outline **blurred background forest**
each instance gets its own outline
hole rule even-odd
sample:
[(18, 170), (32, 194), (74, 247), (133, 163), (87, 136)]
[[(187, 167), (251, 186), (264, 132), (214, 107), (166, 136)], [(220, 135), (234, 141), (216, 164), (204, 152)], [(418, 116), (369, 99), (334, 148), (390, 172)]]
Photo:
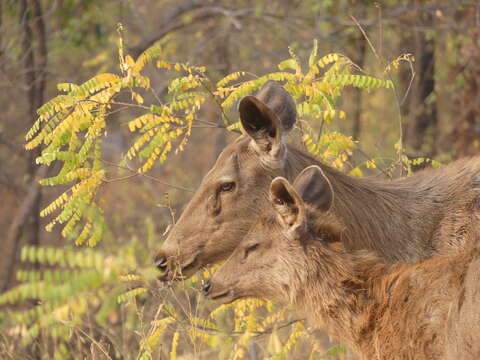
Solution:
[[(1, 232), (0, 293), (10, 291), (27, 279), (31, 283), (43, 278), (39, 271), (56, 267), (82, 268), (81, 260), (76, 264), (72, 254), (64, 254), (65, 263), (45, 260), (41, 254), (20, 250), (26, 246), (74, 249), (74, 239), (61, 235), (62, 227), (44, 231), (51, 218), (39, 216), (41, 211), (62, 193), (57, 188), (40, 186), (37, 180), (57, 174), (61, 167), (56, 163), (40, 166), (34, 163), (42, 148), (25, 151), (25, 136), (38, 117), (36, 109), (58, 94), (57, 83), (82, 83), (103, 72), (119, 73), (118, 24), (122, 23), (123, 51), (134, 59), (154, 44), (162, 47), (161, 59), (205, 67), (208, 78), (215, 82), (232, 73), (244, 71), (253, 78), (274, 72), (279, 63), (295, 54), (305, 64), (316, 38), (319, 57), (333, 53), (343, 54), (355, 64), (356, 72), (394, 81), (395, 89), (344, 87), (335, 105), (345, 113), (327, 124), (330, 131), (338, 131), (356, 144), (344, 148), (340, 169), (350, 172), (358, 167), (368, 176), (399, 176), (398, 165), (399, 150), (410, 159), (409, 166), (414, 171), (428, 164), (424, 157), (444, 163), (460, 157), (478, 154), (480, 135), (480, 5), (479, 1), (417, 0), (272, 0), (203, 1), (175, 0), (0, 0), (0, 228)], [(285, 358), (346, 358), (350, 355), (297, 321), (292, 311), (271, 308), (270, 304), (251, 302), (221, 311), (201, 297), (198, 287), (199, 278), (182, 283), (164, 285), (155, 281), (155, 275), (145, 270), (148, 285), (133, 276), (120, 285), (112, 281), (71, 291), (78, 303), (66, 303), (67, 296), (60, 297), (52, 308), (36, 315), (14, 317), (42, 305), (41, 287), (13, 298), (0, 298), (0, 358), (5, 359), (102, 359)], [(117, 105), (110, 110), (101, 149), (101, 160), (106, 172), (98, 196), (106, 225), (94, 253), (82, 252), (84, 259), (94, 259), (110, 259), (113, 267), (138, 266), (147, 269), (168, 225), (175, 219), (223, 148), (239, 134), (228, 130), (220, 108), (214, 100), (204, 101), (196, 112), (192, 133), (183, 151), (174, 152), (147, 172), (137, 173), (136, 167), (122, 159), (134, 142), (129, 121), (140, 115), (129, 94), (116, 97)], [(147, 66), (143, 72), (150, 80), (151, 90), (144, 100), (146, 104), (167, 102), (173, 75)], [(75, 275), (62, 274), (56, 282), (75, 281)], [(46, 312), (57, 314), (55, 320), (41, 322)], [(233, 106), (228, 115), (237, 122), (238, 116)], [(309, 125), (316, 130), (324, 124), (313, 123)]]

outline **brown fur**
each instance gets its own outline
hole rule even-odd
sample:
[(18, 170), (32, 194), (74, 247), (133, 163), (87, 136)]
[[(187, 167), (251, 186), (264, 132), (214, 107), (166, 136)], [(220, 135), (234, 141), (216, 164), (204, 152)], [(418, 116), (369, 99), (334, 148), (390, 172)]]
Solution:
[[(298, 206), (287, 205), (287, 210), (280, 211), (279, 205), (273, 205), (261, 215), (256, 224), (243, 240), (226, 263), (216, 272), (211, 281), (208, 296), (223, 302), (230, 302), (241, 297), (258, 297), (286, 302), (295, 306), (309, 316), (315, 325), (324, 329), (332, 336), (344, 342), (363, 359), (416, 359), (458, 359), (469, 360), (480, 359), (480, 311), (478, 307), (480, 299), (480, 251), (478, 243), (479, 234), (475, 227), (470, 230), (462, 247), (453, 252), (414, 264), (388, 264), (372, 252), (361, 250), (348, 252), (341, 240), (345, 232), (341, 221), (332, 211), (324, 212), (310, 206), (303, 210)], [(466, 216), (479, 221), (479, 207), (477, 201), (473, 201)], [(297, 216), (300, 220), (284, 222), (289, 207), (291, 216)], [(279, 201), (283, 204), (295, 203), (295, 196), (292, 201)]]
[[(215, 165), (205, 177), (196, 193), (173, 228), (156, 256), (157, 263), (165, 272), (164, 279), (177, 278), (180, 272), (186, 278), (203, 266), (221, 261), (228, 257), (251, 226), (256, 216), (267, 203), (268, 187), (273, 177), (280, 176), (292, 180), (308, 165), (317, 165), (321, 167), (332, 183), (336, 199), (332, 210), (345, 225), (346, 229), (342, 240), (347, 249), (373, 249), (388, 261), (415, 261), (426, 258), (446, 247), (455, 247), (462, 243), (470, 221), (464, 214), (465, 208), (480, 191), (480, 157), (460, 160), (441, 168), (422, 171), (410, 177), (392, 181), (373, 178), (352, 178), (320, 162), (285, 142), (285, 134), (294, 121), (293, 101), (288, 93), (273, 82), (266, 85), (268, 96), (260, 94), (256, 98), (248, 97), (240, 104), (241, 120), (249, 135), (229, 145), (220, 155)], [(226, 182), (235, 182), (234, 190), (222, 192), (219, 187)]]

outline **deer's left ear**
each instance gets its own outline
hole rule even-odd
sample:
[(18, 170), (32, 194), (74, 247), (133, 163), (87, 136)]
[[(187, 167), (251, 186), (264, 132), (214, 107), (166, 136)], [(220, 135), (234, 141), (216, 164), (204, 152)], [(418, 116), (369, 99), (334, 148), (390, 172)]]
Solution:
[(332, 207), (334, 199), (334, 193), (333, 188), (329, 180), (319, 166), (313, 165), (306, 168), (298, 175), (293, 184), (293, 186), (301, 198), (305, 203), (315, 207), (320, 210), (326, 212)]
[(305, 210), (303, 201), (296, 191), (288, 182), (285, 178), (277, 177), (272, 182), (270, 188), (270, 198), (275, 210), (281, 221), (285, 229), (290, 230), (296, 230), (305, 222)]
[(239, 102), (239, 108), (240, 118), (243, 128), (255, 143), (260, 151), (261, 155), (277, 157), (280, 145), (282, 141), (282, 129), (280, 121), (275, 113), (265, 104), (260, 100), (253, 96), (246, 96)]
[(245, 96), (239, 103), (239, 111), (241, 123), (244, 129), (253, 141), (263, 159), (267, 161), (275, 161), (282, 158), (283, 145), (285, 135), (291, 131), (296, 121), (296, 108), (295, 103), (291, 95), (278, 83), (274, 81), (267, 81), (255, 96)]

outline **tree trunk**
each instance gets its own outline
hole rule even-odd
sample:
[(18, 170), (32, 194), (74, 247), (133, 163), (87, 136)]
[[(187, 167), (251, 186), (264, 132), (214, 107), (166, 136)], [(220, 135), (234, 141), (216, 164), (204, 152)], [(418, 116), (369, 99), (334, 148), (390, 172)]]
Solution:
[(0, 264), (0, 292), (6, 291), (8, 287), (13, 274), (13, 270), (15, 265), (16, 255), (18, 251), (20, 239), (26, 222), (27, 222), (29, 217), (37, 214), (33, 212), (38, 203), (41, 194), (38, 180), (46, 176), (47, 170), (47, 166), (42, 166), (37, 171), (30, 185), (27, 193), (17, 210), (17, 211), (12, 220), (2, 247), (3, 254), (5, 255), (3, 260)]
[[(27, 89), (28, 110), (27, 127), (31, 126), (37, 118), (36, 110), (43, 104), (46, 80), (47, 52), (45, 25), (40, 0), (19, 0), (19, 21), (22, 32), (22, 47), (24, 63), (25, 82)], [(47, 168), (43, 167), (39, 168), (35, 164), (35, 159), (40, 153), (39, 149), (29, 153), (27, 167), (27, 184), (25, 184), (26, 194), (15, 213), (3, 245), (5, 261), (0, 268), (0, 290), (5, 291), (9, 286), (13, 273), (21, 236), (25, 237), (28, 244), (36, 246), (40, 245), (40, 220), (39, 215), (41, 203), (41, 188), (38, 182), (39, 178), (47, 175)], [(38, 46), (36, 52), (34, 46), (35, 41)], [(31, 29), (33, 25), (35, 32)], [(34, 39), (34, 32), (37, 38)]]
[(480, 28), (469, 28), (467, 36), (474, 41), (461, 43), (459, 50), (459, 55), (462, 59), (462, 64), (455, 70), (463, 75), (464, 83), (459, 90), (454, 92), (454, 98), (455, 108), (458, 109), (458, 115), (455, 120), (455, 126), (451, 137), (453, 140), (453, 147), (457, 157), (470, 156), (479, 154), (480, 146), (480, 64), (477, 59), (480, 57)]
[[(415, 64), (416, 77), (412, 86), (407, 110), (408, 118), (405, 131), (405, 144), (409, 157), (413, 158), (426, 156), (431, 157), (436, 154), (435, 142), (437, 119), (436, 105), (432, 97), (435, 90), (435, 43), (433, 39), (427, 39), (425, 33), (416, 31), (412, 36), (415, 44), (415, 56), (418, 60)], [(422, 25), (431, 25), (432, 21), (432, 16), (428, 13), (423, 13), (419, 23)], [(410, 80), (410, 76), (404, 78)], [(405, 84), (405, 90), (409, 84)]]
[(417, 48), (420, 54), (420, 58), (417, 66), (416, 75), (417, 83), (413, 94), (416, 98), (411, 103), (412, 107), (410, 111), (411, 118), (407, 126), (406, 136), (405, 140), (408, 151), (412, 153), (412, 156), (417, 156), (428, 155), (424, 152), (427, 151), (429, 156), (434, 155), (435, 151), (433, 146), (427, 150), (424, 149), (425, 136), (429, 128), (433, 130), (432, 134), (433, 136), (437, 120), (437, 116), (435, 104), (428, 101), (430, 96), (433, 94), (435, 88), (434, 71), (434, 44), (432, 40), (427, 40), (420, 34)]

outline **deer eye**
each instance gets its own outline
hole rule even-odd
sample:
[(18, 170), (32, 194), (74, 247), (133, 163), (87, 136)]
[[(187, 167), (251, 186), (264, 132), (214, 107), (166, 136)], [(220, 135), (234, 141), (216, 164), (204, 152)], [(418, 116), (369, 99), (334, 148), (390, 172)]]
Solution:
[(257, 243), (253, 244), (249, 246), (245, 249), (245, 253), (244, 258), (248, 258), (246, 257), (253, 251), (258, 248), (259, 244), (260, 243)]
[(227, 192), (233, 190), (235, 186), (235, 182), (227, 182), (220, 185), (220, 191), (225, 192)]

